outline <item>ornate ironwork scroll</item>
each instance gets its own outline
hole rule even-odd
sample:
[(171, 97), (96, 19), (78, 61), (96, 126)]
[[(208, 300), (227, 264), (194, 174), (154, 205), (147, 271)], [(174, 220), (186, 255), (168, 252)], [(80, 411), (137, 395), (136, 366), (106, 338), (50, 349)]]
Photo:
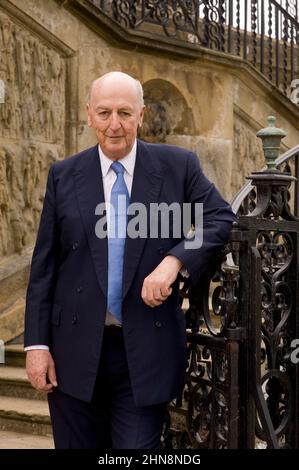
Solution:
[[(287, 95), (293, 79), (297, 77), (299, 72), (298, 53), (299, 32), (298, 1), (253, 0), (249, 1), (245, 0), (228, 1), (224, 0), (105, 0), (72, 0), (71, 4), (76, 3), (80, 4), (80, 10), (88, 9), (88, 4), (112, 18), (115, 22), (126, 28), (149, 34), (153, 41), (166, 37), (170, 41), (174, 39), (190, 46), (195, 44), (224, 53), (233, 54), (248, 60), (279, 88)], [(93, 11), (89, 7), (89, 16)]]
[(114, 19), (127, 27), (134, 28), (140, 28), (141, 24), (149, 23), (158, 25), (162, 27), (165, 34), (169, 37), (177, 37), (179, 31), (195, 35), (199, 40), (199, 9), (201, 2), (197, 0), (189, 0), (185, 1), (179, 0), (144, 0), (140, 2), (129, 0), (112, 0), (112, 14)]
[[(251, 375), (254, 385), (249, 390), (249, 395), (254, 397), (255, 406), (246, 409), (248, 421), (252, 420), (253, 413), (256, 413), (255, 435), (259, 440), (264, 441), (264, 445), (271, 448), (286, 447), (295, 448), (299, 446), (298, 417), (298, 366), (291, 361), (291, 341), (299, 336), (298, 321), (298, 246), (299, 222), (290, 206), (290, 188), (296, 179), (291, 174), (291, 167), (288, 161), (280, 164), (282, 171), (275, 169), (278, 156), (280, 139), (286, 136), (284, 132), (273, 125), (273, 118), (268, 118), (268, 127), (258, 132), (258, 136), (262, 138), (267, 167), (264, 171), (254, 173), (250, 176), (256, 191), (256, 205), (253, 211), (246, 216), (240, 217), (239, 229), (245, 229), (243, 241), (247, 240), (252, 252), (255, 252), (255, 262), (248, 264), (249, 287), (252, 293), (252, 303), (248, 310), (248, 340), (243, 344), (248, 355), (248, 363), (243, 365), (246, 373)], [(242, 307), (239, 314), (243, 315)], [(240, 259), (240, 271), (242, 260)]]
[[(169, 418), (164, 434), (164, 446), (186, 448), (251, 448), (255, 447), (282, 448), (299, 448), (299, 413), (298, 366), (292, 360), (292, 340), (299, 337), (298, 311), (299, 307), (298, 270), (299, 248), (299, 221), (294, 214), (294, 205), (290, 205), (290, 189), (295, 180), (291, 173), (292, 165), (284, 161), (278, 162), (279, 143), (285, 133), (275, 127), (273, 119), (268, 118), (268, 126), (257, 134), (262, 138), (267, 165), (264, 170), (250, 175), (252, 189), (246, 196), (246, 204), (240, 204), (240, 219), (231, 232), (230, 242), (196, 287), (186, 281), (181, 291), (183, 307), (187, 297), (189, 304), (186, 311), (188, 339), (188, 366), (186, 372), (186, 383), (181, 397), (170, 408)], [(282, 172), (274, 166), (280, 166)]]
[[(291, 268), (294, 261), (295, 252), (292, 234), (272, 231), (263, 231), (258, 234), (257, 241), (257, 246), (261, 256), (262, 282), (261, 288), (262, 294), (261, 324), (263, 356), (262, 363), (261, 386), (263, 390), (275, 432), (280, 442), (280, 446), (290, 446), (288, 431), (292, 420), (294, 403), (292, 379), (292, 365), (290, 361), (291, 343), (295, 333), (291, 316), (295, 315), (292, 289)], [(257, 436), (265, 441), (265, 433), (257, 420)]]
[(186, 372), (186, 384), (181, 396), (175, 404), (170, 407), (170, 418), (165, 429), (163, 439), (164, 447), (205, 448), (236, 448), (238, 444), (238, 428), (239, 424), (238, 415), (239, 402), (238, 385), (238, 365), (239, 343), (241, 336), (241, 330), (238, 326), (238, 298), (239, 284), (238, 253), (239, 243), (236, 241), (231, 243), (216, 261), (212, 269), (213, 276), (208, 275), (196, 286), (192, 286), (186, 281), (182, 290), (182, 298), (189, 298), (189, 306), (186, 311), (188, 347), (188, 366)]

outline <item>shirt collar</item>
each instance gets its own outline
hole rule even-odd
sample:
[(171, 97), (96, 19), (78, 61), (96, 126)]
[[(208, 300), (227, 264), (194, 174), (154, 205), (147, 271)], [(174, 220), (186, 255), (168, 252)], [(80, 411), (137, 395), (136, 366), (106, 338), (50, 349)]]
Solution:
[[(128, 174), (133, 175), (135, 165), (137, 148), (137, 141), (136, 138), (134, 144), (128, 155), (119, 160), (118, 160), (124, 167)], [(103, 152), (99, 144), (98, 146), (98, 150), (100, 159), (102, 174), (103, 177), (105, 177), (110, 169), (111, 165), (114, 162), (106, 156)]]

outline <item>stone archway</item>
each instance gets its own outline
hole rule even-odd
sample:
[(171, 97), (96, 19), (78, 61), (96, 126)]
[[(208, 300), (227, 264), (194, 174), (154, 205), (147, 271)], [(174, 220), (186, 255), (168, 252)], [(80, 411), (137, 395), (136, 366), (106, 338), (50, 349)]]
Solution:
[(188, 105), (186, 100), (182, 94), (174, 85), (167, 81), (162, 79), (153, 79), (143, 84), (144, 94), (146, 109), (143, 127), (140, 132), (140, 137), (146, 141), (151, 142), (165, 142), (170, 140), (167, 136), (178, 135), (190, 135), (194, 134), (194, 127), (192, 111)]

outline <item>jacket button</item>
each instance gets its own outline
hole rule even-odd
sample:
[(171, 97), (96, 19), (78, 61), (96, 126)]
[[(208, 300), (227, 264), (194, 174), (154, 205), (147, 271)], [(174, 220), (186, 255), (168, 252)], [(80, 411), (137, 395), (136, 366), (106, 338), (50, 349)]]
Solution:
[(72, 323), (74, 326), (77, 322), (77, 317), (75, 314), (72, 319)]
[(81, 293), (83, 289), (81, 288), (83, 287), (79, 286), (76, 291), (78, 292), (76, 293)]
[(78, 242), (77, 241), (73, 243), (72, 248), (74, 250), (76, 250), (78, 247)]
[(156, 321), (155, 324), (155, 326), (159, 328), (162, 327), (162, 323), (160, 321)]
[(165, 251), (164, 250), (161, 246), (157, 251), (159, 254), (164, 254)]

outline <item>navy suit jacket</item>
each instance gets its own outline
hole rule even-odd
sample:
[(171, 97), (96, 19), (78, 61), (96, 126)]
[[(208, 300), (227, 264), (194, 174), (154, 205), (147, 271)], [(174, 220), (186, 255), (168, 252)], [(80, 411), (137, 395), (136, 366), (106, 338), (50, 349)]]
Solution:
[[(48, 345), (55, 361), (58, 385), (61, 391), (82, 400), (91, 401), (100, 357), (107, 302), (107, 240), (96, 237), (95, 226), (100, 217), (94, 213), (97, 204), (104, 201), (104, 195), (98, 147), (96, 146), (57, 163), (50, 168), (41, 220), (33, 256), (26, 303), (25, 324), (25, 346), (40, 344)], [(183, 384), (186, 365), (186, 346), (185, 319), (178, 302), (178, 281), (174, 282), (172, 293), (162, 305), (152, 308), (146, 305), (141, 298), (141, 291), (144, 279), (152, 272), (167, 254), (172, 254), (181, 260), (188, 271), (193, 283), (197, 282), (214, 254), (227, 240), (231, 225), (235, 218), (230, 208), (213, 185), (202, 173), (196, 154), (174, 146), (149, 144), (138, 140), (136, 161), (130, 203), (141, 202), (149, 209), (149, 203), (202, 202), (204, 213), (204, 240), (201, 249), (185, 250), (183, 238), (174, 238), (171, 229), (169, 238), (127, 238), (125, 248), (123, 296), (123, 333), (134, 398), (137, 406), (149, 405), (170, 400), (176, 396)]]

